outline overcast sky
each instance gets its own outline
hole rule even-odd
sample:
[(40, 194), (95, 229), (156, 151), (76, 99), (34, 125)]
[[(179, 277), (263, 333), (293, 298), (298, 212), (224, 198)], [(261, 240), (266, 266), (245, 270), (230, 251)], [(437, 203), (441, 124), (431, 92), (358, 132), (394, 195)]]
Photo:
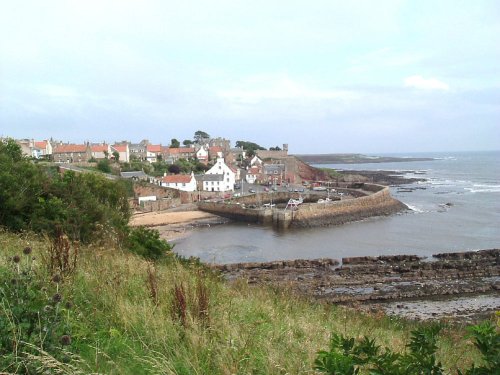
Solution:
[(365, 152), (372, 153), (500, 149), (500, 1), (465, 0), (400, 1), (272, 0), (153, 1), (103, 0), (45, 1), (1, 0), (0, 5), (0, 136), (42, 139), (53, 138), (71, 142), (149, 139), (153, 142), (168, 145), (171, 139), (191, 139), (197, 130), (230, 139), (252, 141), (267, 147), (288, 143), (291, 153)]

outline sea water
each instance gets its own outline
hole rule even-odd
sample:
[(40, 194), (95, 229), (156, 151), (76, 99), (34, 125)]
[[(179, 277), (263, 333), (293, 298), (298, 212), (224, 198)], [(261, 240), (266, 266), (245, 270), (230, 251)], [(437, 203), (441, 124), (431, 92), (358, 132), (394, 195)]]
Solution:
[(221, 263), (256, 262), (285, 259), (310, 259), (326, 257), (338, 259), (349, 256), (412, 254), (427, 256), (440, 252), (448, 252), (495, 248), (500, 247), (500, 151), (486, 152), (440, 153), (386, 155), (397, 156), (430, 157), (436, 159), (431, 161), (357, 164), (353, 165), (320, 165), (328, 168), (358, 170), (389, 170), (404, 176), (425, 179), (421, 182), (403, 185), (411, 190), (391, 186), (391, 194), (412, 209), (406, 212), (387, 217), (377, 217), (338, 226), (280, 231), (265, 226), (236, 223), (197, 229), (188, 237), (175, 243), (175, 252), (187, 257), (195, 256), (206, 262)]

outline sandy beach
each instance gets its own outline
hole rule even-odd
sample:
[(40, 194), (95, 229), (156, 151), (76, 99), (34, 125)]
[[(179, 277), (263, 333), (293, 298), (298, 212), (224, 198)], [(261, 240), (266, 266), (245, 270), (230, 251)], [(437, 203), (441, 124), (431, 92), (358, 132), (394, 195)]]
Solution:
[(168, 241), (174, 241), (189, 235), (191, 229), (199, 226), (224, 223), (225, 220), (216, 215), (201, 211), (194, 210), (192, 211), (171, 211), (157, 212), (134, 214), (130, 221), (130, 226), (139, 226), (154, 227), (159, 231), (162, 238)]

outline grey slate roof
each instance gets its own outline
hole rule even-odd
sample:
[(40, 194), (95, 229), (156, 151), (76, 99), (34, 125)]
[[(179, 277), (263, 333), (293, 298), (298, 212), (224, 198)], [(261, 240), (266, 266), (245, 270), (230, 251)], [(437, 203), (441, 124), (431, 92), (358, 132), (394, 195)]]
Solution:
[(144, 173), (144, 171), (132, 171), (128, 172), (121, 172), (120, 174), (122, 178), (126, 178), (126, 179), (130, 178), (145, 179), (148, 177), (147, 174)]

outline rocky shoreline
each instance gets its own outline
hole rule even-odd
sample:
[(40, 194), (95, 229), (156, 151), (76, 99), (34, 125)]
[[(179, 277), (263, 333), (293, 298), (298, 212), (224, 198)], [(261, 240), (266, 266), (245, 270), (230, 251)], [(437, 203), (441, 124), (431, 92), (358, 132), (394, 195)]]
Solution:
[[(470, 251), (459, 253), (442, 253), (434, 255), (432, 260), (414, 255), (342, 258), (342, 263), (333, 259), (280, 261), (261, 263), (244, 263), (220, 265), (212, 265), (213, 268), (222, 272), (229, 281), (242, 278), (253, 284), (265, 284), (289, 288), (299, 294), (334, 303), (362, 303), (367, 308), (383, 308), (382, 302), (388, 307), (395, 302), (394, 312), (411, 310), (404, 301), (425, 301), (453, 297), (488, 295), (494, 296), (486, 305), (480, 304), (478, 312), (470, 311), (466, 316), (472, 316), (500, 308), (500, 249)], [(460, 317), (460, 303), (449, 316)], [(438, 309), (432, 317), (442, 317)], [(462, 303), (464, 308), (472, 304)]]

